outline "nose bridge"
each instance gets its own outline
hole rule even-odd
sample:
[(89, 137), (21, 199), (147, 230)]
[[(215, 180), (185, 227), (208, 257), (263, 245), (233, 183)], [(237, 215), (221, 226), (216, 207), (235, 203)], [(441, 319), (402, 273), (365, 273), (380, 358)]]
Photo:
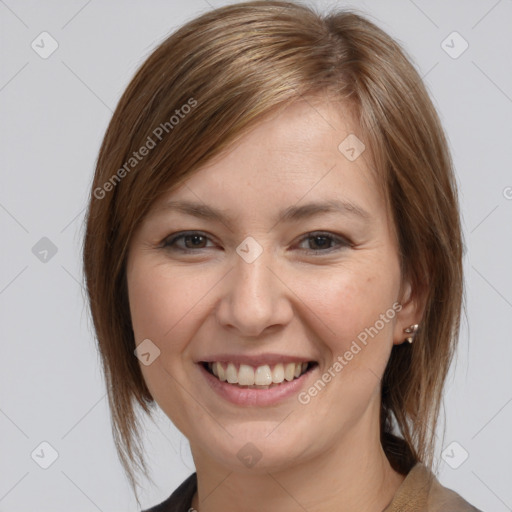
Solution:
[(254, 253), (249, 257), (245, 256), (255, 249), (249, 245), (249, 251), (243, 252), (244, 244), (241, 244), (235, 256), (233, 270), (230, 274), (229, 282), (219, 310), (219, 320), (225, 325), (231, 325), (237, 328), (242, 335), (253, 336), (258, 335), (269, 326), (287, 322), (289, 318), (289, 308), (284, 303), (283, 288), (276, 278), (271, 269), (275, 264), (271, 250), (262, 250), (254, 259)]
[(272, 287), (270, 281), (270, 277), (274, 275), (268, 270), (272, 262), (267, 250), (259, 256), (254, 261), (249, 262), (240, 257), (237, 261), (234, 276), (234, 282), (235, 292), (242, 298), (246, 295), (250, 298), (255, 298), (267, 301), (271, 299)]

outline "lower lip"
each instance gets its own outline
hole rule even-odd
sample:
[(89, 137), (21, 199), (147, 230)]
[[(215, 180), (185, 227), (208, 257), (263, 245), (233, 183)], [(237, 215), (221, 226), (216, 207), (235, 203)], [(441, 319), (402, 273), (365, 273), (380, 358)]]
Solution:
[(266, 406), (275, 404), (299, 393), (301, 389), (312, 372), (316, 371), (316, 366), (299, 377), (291, 381), (284, 381), (278, 386), (266, 389), (242, 388), (220, 380), (206, 370), (202, 364), (198, 363), (200, 370), (210, 387), (221, 397), (234, 404), (244, 406)]

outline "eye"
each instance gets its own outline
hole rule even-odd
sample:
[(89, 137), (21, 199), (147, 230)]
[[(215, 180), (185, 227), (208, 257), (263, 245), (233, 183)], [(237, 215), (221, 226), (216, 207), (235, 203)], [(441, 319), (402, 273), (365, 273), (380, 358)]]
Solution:
[[(179, 251), (183, 253), (191, 253), (212, 247), (213, 245), (207, 245), (211, 240), (205, 233), (196, 231), (177, 233), (169, 236), (162, 242), (161, 247), (167, 250), (172, 250)], [(301, 249), (311, 254), (329, 253), (352, 245), (346, 238), (326, 232), (313, 232), (307, 234), (301, 238), (299, 246), (305, 243), (309, 243), (310, 248), (303, 248)]]
[(206, 244), (210, 238), (202, 232), (182, 232), (168, 237), (164, 240), (161, 246), (164, 248), (172, 250), (176, 250), (187, 253), (194, 252), (198, 250), (207, 248)]
[(301, 239), (301, 243), (305, 242), (309, 242), (311, 249), (305, 249), (306, 252), (313, 253), (324, 253), (346, 247), (350, 247), (352, 244), (345, 238), (326, 232), (312, 232), (314, 233), (309, 233)]

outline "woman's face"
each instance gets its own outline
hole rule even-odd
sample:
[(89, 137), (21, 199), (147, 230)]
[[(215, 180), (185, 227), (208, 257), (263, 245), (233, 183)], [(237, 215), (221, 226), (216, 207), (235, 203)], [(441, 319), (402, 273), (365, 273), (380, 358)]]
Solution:
[(214, 461), (230, 470), (277, 470), (337, 448), (345, 439), (356, 445), (379, 437), (380, 380), (393, 345), (404, 341), (403, 329), (416, 320), (407, 282), (402, 288), (397, 246), (383, 200), (368, 164), (369, 156), (352, 134), (359, 133), (348, 112), (337, 104), (300, 101), (273, 115), (244, 136), (232, 150), (201, 169), (152, 208), (132, 240), (126, 269), (132, 322), (143, 375), (154, 400), (189, 440), (195, 460)]

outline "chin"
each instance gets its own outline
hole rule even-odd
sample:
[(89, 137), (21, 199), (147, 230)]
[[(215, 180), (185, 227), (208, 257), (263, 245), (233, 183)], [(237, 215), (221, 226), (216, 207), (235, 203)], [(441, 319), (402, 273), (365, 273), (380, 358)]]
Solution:
[(215, 435), (200, 433), (200, 437), (195, 440), (191, 440), (191, 448), (195, 459), (196, 455), (213, 459), (216, 464), (220, 464), (230, 471), (249, 474), (273, 472), (284, 470), (297, 464), (297, 460), (303, 457), (307, 458), (314, 445), (314, 440), (304, 436), (304, 429), (291, 431), (287, 427), (287, 419), (279, 426), (280, 422), (263, 420), (259, 421), (252, 421), (248, 423), (240, 423), (236, 425), (225, 424), (226, 431), (218, 427)]

